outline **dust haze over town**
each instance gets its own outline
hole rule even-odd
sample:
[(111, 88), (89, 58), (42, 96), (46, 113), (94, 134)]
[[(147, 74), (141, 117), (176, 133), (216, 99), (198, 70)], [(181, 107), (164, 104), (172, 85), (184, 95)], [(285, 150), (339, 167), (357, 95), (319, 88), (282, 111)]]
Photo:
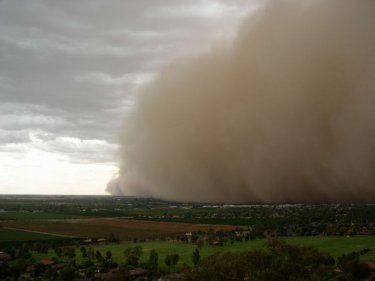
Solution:
[(268, 1), (243, 21), (233, 41), (215, 45), (211, 51), (172, 61), (148, 84), (140, 90), (131, 109), (126, 115), (121, 135), (121, 160), (119, 176), (108, 184), (107, 190), (111, 193), (149, 196), (182, 201), (233, 202), (375, 202), (375, 109), (375, 1), (332, 0), (328, 1)]

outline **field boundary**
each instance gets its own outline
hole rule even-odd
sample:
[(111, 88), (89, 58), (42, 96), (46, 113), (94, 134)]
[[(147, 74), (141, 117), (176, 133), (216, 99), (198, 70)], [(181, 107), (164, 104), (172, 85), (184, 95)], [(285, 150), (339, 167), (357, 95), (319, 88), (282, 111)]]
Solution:
[(40, 231), (30, 230), (22, 228), (6, 227), (1, 228), (3, 229), (12, 230), (28, 232), (33, 233), (48, 235), (61, 237), (66, 238), (80, 238), (76, 236), (75, 236), (60, 234), (53, 233), (49, 232)]

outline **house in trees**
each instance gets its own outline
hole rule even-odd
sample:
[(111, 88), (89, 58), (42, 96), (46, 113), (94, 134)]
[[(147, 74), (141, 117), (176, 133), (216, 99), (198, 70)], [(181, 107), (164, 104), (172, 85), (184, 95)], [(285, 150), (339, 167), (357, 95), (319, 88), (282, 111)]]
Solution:
[(8, 253), (0, 251), (0, 262), (6, 261), (6, 260), (10, 259), (10, 255)]
[(129, 270), (129, 278), (130, 280), (134, 280), (138, 278), (146, 276), (148, 272), (147, 270), (140, 268), (136, 268), (132, 270)]
[(170, 274), (163, 276), (158, 279), (158, 281), (175, 281), (182, 280), (183, 275), (179, 273), (173, 273), (171, 274)]

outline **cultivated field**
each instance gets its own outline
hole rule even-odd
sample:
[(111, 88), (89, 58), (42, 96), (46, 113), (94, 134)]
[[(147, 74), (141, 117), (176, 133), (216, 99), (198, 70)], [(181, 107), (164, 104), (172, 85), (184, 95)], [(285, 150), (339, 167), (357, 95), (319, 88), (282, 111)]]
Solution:
[(11, 229), (4, 228), (0, 228), (0, 243), (9, 242), (31, 241), (48, 240), (53, 240), (65, 238), (65, 237), (40, 233), (26, 231)]
[(11, 211), (7, 212), (0, 212), (0, 222), (3, 220), (32, 220), (53, 219), (68, 219), (83, 218), (86, 217), (81, 215), (75, 214), (54, 213), (52, 212), (30, 212), (26, 211), (18, 212), (20, 211), (14, 212)]
[(230, 230), (235, 228), (235, 226), (223, 225), (216, 225), (196, 224), (182, 223), (143, 221), (113, 218), (98, 218), (94, 219), (57, 220), (31, 220), (26, 223), (23, 221), (5, 221), (1, 222), (2, 225), (19, 229), (37, 231), (60, 235), (65, 235), (77, 237), (108, 237), (111, 232), (122, 241), (130, 241), (134, 239), (142, 239), (172, 235), (201, 230), (202, 231), (207, 231), (211, 228), (214, 230)]

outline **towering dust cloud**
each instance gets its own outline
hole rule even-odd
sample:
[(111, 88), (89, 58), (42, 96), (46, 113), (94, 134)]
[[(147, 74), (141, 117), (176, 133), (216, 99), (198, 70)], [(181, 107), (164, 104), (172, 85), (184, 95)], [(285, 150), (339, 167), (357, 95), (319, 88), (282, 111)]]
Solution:
[(210, 53), (178, 61), (165, 68), (151, 84), (138, 95), (134, 108), (126, 118), (122, 135), (121, 167), (119, 177), (108, 184), (108, 191), (115, 194), (149, 195), (167, 199), (215, 202), (375, 202), (375, 1), (371, 0), (271, 0), (244, 23), (231, 47), (218, 48)]

